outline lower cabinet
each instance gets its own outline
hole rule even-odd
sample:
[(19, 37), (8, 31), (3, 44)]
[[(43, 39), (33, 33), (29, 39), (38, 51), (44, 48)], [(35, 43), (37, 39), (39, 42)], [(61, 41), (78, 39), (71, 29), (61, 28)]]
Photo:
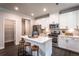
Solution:
[(79, 56), (79, 54), (74, 52), (70, 52), (70, 56)]
[(79, 56), (79, 53), (74, 52), (64, 49), (59, 48), (57, 47), (53, 47), (53, 56)]
[(53, 48), (53, 55), (56, 56), (63, 56), (65, 51), (58, 48)]
[(73, 36), (61, 36), (60, 38), (59, 36), (58, 42), (58, 46), (65, 49), (74, 51), (75, 52), (79, 52), (79, 45), (78, 47), (79, 43), (79, 37)]

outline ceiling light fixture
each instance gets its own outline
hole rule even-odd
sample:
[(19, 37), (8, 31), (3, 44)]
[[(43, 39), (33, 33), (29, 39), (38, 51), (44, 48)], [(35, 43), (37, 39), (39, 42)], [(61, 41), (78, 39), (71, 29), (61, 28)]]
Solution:
[(46, 12), (48, 10), (45, 8), (43, 8), (43, 11)]
[(15, 6), (14, 9), (16, 10), (20, 9), (19, 8)]
[(34, 16), (34, 13), (31, 13), (31, 16)]

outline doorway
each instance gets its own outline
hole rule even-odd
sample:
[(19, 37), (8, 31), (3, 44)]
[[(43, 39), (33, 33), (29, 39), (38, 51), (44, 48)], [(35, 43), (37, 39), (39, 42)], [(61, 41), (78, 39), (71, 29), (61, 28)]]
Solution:
[(30, 30), (31, 32), (30, 26), (31, 28), (30, 24), (30, 20), (26, 19), (22, 19), (22, 35), (30, 35)]
[(26, 32), (25, 30), (26, 34), (26, 35), (30, 35), (30, 20), (27, 20), (26, 18), (25, 23), (25, 28)]
[(13, 20), (5, 20), (5, 26), (4, 24), (5, 30), (4, 28), (5, 32), (5, 48), (9, 46), (11, 46), (15, 45), (15, 21)]

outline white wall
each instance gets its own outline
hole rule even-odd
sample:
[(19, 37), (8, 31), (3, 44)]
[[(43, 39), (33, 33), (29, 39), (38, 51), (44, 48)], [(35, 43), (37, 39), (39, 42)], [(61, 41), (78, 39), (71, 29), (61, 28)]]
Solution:
[(33, 25), (35, 24), (35, 20), (32, 18), (33, 19), (29, 22), (31, 22), (30, 25), (30, 35), (32, 35)]
[(20, 39), (21, 39), (22, 29), (21, 23), (23, 22), (21, 22), (22, 18), (28, 19), (27, 18), (29, 17), (22, 14), (15, 12), (2, 8), (0, 8), (0, 41), (3, 41), (1, 42), (0, 43), (0, 47), (4, 47), (4, 43), (5, 41), (3, 37), (4, 37), (3, 32), (4, 34), (3, 27), (4, 27), (3, 22), (4, 21), (7, 19), (11, 20), (15, 20), (16, 24), (16, 28), (15, 31), (16, 29), (15, 36), (15, 44), (18, 44)]

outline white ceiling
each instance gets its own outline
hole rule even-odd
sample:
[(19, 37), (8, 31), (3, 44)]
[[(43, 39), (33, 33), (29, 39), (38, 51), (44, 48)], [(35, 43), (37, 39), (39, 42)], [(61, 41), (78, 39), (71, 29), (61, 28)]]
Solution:
[[(16, 12), (19, 12), (25, 14), (29, 16), (31, 16), (31, 12), (32, 13), (36, 14), (32, 17), (36, 17), (44, 14), (51, 13), (49, 14), (57, 12), (64, 9), (70, 8), (76, 6), (78, 6), (79, 4), (77, 3), (59, 3), (59, 5), (57, 5), (54, 3), (0, 3), (0, 7), (1, 7), (15, 11), (14, 9), (14, 5), (15, 6), (19, 7), (19, 10)], [(43, 8), (47, 8), (47, 11), (45, 12), (43, 12)]]

